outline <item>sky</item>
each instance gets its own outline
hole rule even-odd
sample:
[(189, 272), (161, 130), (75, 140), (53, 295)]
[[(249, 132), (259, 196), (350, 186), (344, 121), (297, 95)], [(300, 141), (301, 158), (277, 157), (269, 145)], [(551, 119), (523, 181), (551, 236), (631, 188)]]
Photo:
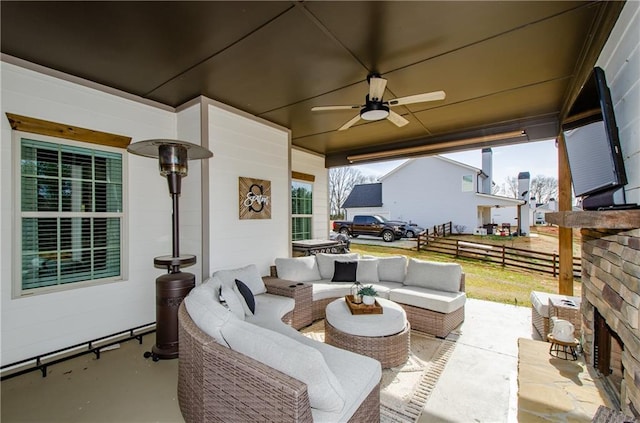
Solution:
[[(532, 178), (539, 175), (549, 176), (557, 178), (557, 149), (553, 140), (524, 143), (509, 146), (497, 147), (492, 148), (493, 156), (493, 180), (495, 184), (502, 185), (508, 177), (517, 177), (520, 172), (529, 172)], [(407, 160), (392, 160), (388, 161), (354, 166), (366, 176), (381, 177)], [(480, 169), (482, 168), (482, 154), (480, 149), (441, 155), (448, 158)]]

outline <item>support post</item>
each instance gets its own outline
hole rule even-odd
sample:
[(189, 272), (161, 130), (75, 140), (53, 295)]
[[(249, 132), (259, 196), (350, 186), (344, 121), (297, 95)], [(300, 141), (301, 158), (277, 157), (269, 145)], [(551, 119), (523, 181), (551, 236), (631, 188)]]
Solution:
[[(573, 246), (572, 233), (573, 229), (559, 226), (559, 269), (558, 273), (559, 293), (560, 295), (574, 296), (573, 283)], [(572, 196), (571, 176), (568, 159), (566, 151), (564, 134), (560, 133), (557, 138), (558, 158), (558, 203), (559, 211), (572, 211), (572, 204), (571, 200)]]

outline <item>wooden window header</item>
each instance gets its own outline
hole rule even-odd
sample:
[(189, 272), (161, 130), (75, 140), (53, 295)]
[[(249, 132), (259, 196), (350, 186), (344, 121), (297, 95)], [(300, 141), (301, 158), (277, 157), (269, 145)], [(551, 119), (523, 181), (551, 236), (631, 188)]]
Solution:
[(294, 171), (292, 171), (291, 174), (292, 179), (302, 180), (312, 182), (316, 181), (315, 180), (315, 175), (308, 174)]
[(102, 132), (70, 125), (7, 113), (6, 114), (12, 129), (36, 134), (50, 136), (101, 145), (120, 148), (126, 148), (131, 142), (131, 137)]

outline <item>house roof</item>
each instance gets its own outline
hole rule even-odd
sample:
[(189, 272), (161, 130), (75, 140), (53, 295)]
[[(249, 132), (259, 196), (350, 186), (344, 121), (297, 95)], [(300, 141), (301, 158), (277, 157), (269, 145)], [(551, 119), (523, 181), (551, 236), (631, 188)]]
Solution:
[(365, 184), (355, 185), (346, 200), (342, 205), (342, 208), (351, 208), (374, 207), (382, 207), (382, 183), (372, 183), (370, 184)]
[[(411, 1), (259, 1), (133, 2), (1, 1), (0, 6), (0, 48), (3, 60), (70, 80), (174, 109), (202, 95), (291, 129), (292, 145), (325, 155), (327, 166), (347, 165), (351, 156), (418, 146), (427, 146), (432, 154), (555, 138), (564, 119), (593, 67), (625, 3), (616, 1)], [(377, 72), (388, 80), (383, 100), (442, 90), (446, 92), (445, 100), (396, 106), (392, 109), (410, 122), (400, 128), (388, 121), (359, 121), (347, 131), (336, 131), (358, 113), (368, 91), (367, 74)], [(312, 106), (354, 105), (356, 109), (311, 112)], [(401, 152), (399, 158), (425, 154)]]

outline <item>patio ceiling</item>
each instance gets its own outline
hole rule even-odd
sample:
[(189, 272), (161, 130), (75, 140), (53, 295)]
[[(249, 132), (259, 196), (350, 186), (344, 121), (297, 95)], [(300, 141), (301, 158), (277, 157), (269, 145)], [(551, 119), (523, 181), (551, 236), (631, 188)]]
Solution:
[[(327, 156), (326, 166), (346, 165), (354, 155), (421, 146), (396, 153), (405, 156), (442, 152), (548, 139), (557, 135), (558, 124), (591, 69), (624, 3), (567, 1), (493, 2), (325, 2), (270, 1), (152, 2), (0, 2), (1, 50), (6, 60), (21, 59), (173, 107), (203, 95), (292, 129), (292, 144)], [(335, 131), (357, 114), (357, 110), (311, 112), (312, 106), (362, 104), (368, 91), (367, 74), (376, 71), (388, 80), (385, 100), (444, 89), (446, 100), (393, 108), (410, 123), (400, 128), (387, 121), (361, 121), (347, 131)], [(514, 136), (524, 130), (526, 136)]]

